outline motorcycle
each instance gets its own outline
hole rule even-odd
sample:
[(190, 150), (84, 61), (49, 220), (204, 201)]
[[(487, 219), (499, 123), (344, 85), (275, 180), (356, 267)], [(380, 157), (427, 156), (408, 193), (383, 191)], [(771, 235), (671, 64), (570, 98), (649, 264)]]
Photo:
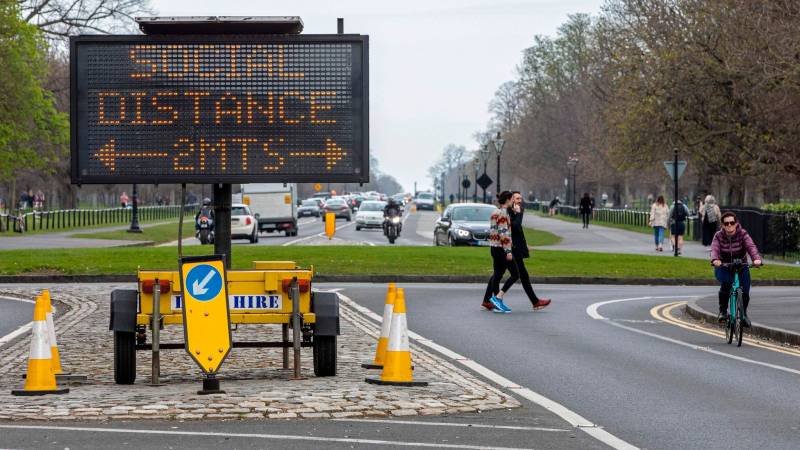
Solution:
[(214, 242), (214, 222), (211, 218), (206, 215), (200, 215), (197, 220), (197, 224), (196, 236), (200, 241), (202, 245), (210, 244)]
[(397, 237), (399, 237), (401, 225), (401, 221), (399, 216), (389, 216), (384, 219), (384, 233), (387, 237), (390, 243), (394, 244)]

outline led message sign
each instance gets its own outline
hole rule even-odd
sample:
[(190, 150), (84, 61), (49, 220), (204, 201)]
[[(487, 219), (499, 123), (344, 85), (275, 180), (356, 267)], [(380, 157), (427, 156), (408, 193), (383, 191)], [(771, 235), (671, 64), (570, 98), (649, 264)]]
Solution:
[(71, 79), (72, 183), (205, 183), (322, 181), (327, 182), (368, 182), (368, 37), (358, 35), (160, 36), (79, 36), (71, 39)]

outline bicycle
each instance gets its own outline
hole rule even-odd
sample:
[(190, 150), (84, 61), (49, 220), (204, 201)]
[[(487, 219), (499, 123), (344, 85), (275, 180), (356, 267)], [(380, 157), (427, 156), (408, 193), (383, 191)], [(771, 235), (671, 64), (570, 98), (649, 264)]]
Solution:
[(737, 347), (741, 347), (743, 335), (744, 308), (742, 299), (743, 291), (739, 282), (739, 273), (745, 268), (750, 267), (750, 265), (740, 259), (735, 259), (730, 263), (722, 263), (720, 267), (731, 269), (733, 273), (734, 278), (729, 297), (728, 314), (728, 318), (725, 323), (725, 330), (727, 343), (731, 344), (735, 338), (737, 341)]

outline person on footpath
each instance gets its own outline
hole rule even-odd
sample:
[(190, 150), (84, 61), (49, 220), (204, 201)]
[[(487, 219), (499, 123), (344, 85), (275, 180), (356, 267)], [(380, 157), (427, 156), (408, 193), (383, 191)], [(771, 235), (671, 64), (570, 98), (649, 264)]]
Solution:
[(656, 251), (663, 252), (663, 243), (665, 231), (668, 222), (669, 214), (669, 209), (666, 205), (663, 195), (659, 195), (655, 202), (651, 206), (649, 218), (649, 226), (653, 228), (654, 232), (655, 248)]
[[(746, 261), (746, 256), (750, 255), (753, 265), (757, 267), (762, 264), (762, 259), (756, 246), (748, 232), (739, 225), (737, 217), (733, 212), (727, 211), (721, 214), (722, 229), (715, 234), (711, 244), (711, 252), (710, 259), (715, 269), (715, 277), (720, 283), (720, 289), (718, 294), (719, 304), (719, 310), (718, 321), (723, 322), (729, 318), (727, 310), (730, 293), (734, 279), (734, 275), (731, 269), (722, 266), (723, 263), (730, 263), (735, 259)], [(750, 298), (749, 292), (751, 283), (749, 269), (745, 267), (739, 272), (739, 280), (743, 295), (744, 318), (743, 322), (746, 327), (750, 327), (751, 323), (747, 316), (747, 310)]]
[(681, 200), (677, 200), (677, 205), (673, 205), (669, 211), (669, 216), (671, 223), (670, 229), (673, 248), (674, 249), (676, 245), (678, 250), (677, 254), (681, 256), (684, 242), (684, 236), (686, 229), (686, 224), (689, 214), (689, 210)]
[(579, 206), (579, 211), (582, 218), (583, 224), (583, 229), (588, 229), (589, 225), (589, 221), (592, 214), (593, 206), (593, 202), (588, 192), (584, 194), (580, 201)]
[(120, 203), (122, 208), (126, 208), (128, 204), (129, 200), (129, 198), (126, 192), (124, 191), (123, 191), (120, 196)]
[(560, 204), (560, 200), (558, 196), (557, 196), (553, 198), (549, 204), (549, 216), (554, 216), (556, 213), (556, 209), (559, 204)]
[[(493, 274), (486, 289), (492, 294), (489, 298), (494, 313), (510, 313), (511, 309), (503, 301), (504, 296), (519, 277), (517, 266), (514, 260), (510, 218), (507, 209), (511, 206), (512, 192), (504, 191), (497, 195), (498, 208), (492, 214), (490, 218), (490, 229), (489, 234), (490, 252), (493, 262)], [(499, 282), (507, 270), (510, 275), (500, 290)]]
[(719, 222), (721, 215), (720, 209), (716, 202), (715, 198), (711, 194), (707, 195), (699, 212), (702, 226), (702, 245), (707, 247), (710, 246), (714, 236), (720, 227)]

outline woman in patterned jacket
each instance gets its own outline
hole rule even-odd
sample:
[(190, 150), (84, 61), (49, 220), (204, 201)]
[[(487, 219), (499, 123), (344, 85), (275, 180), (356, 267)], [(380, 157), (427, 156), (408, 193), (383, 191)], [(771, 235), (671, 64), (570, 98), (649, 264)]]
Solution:
[[(493, 262), (493, 274), (489, 288), (493, 294), (489, 299), (495, 313), (508, 313), (512, 310), (504, 304), (503, 298), (506, 293), (519, 277), (518, 269), (514, 260), (512, 250), (511, 224), (509, 215), (507, 211), (512, 201), (512, 192), (504, 191), (497, 196), (498, 204), (498, 209), (494, 211), (490, 218), (490, 229), (489, 236), (490, 250)], [(500, 290), (499, 283), (507, 269), (510, 275)]]

